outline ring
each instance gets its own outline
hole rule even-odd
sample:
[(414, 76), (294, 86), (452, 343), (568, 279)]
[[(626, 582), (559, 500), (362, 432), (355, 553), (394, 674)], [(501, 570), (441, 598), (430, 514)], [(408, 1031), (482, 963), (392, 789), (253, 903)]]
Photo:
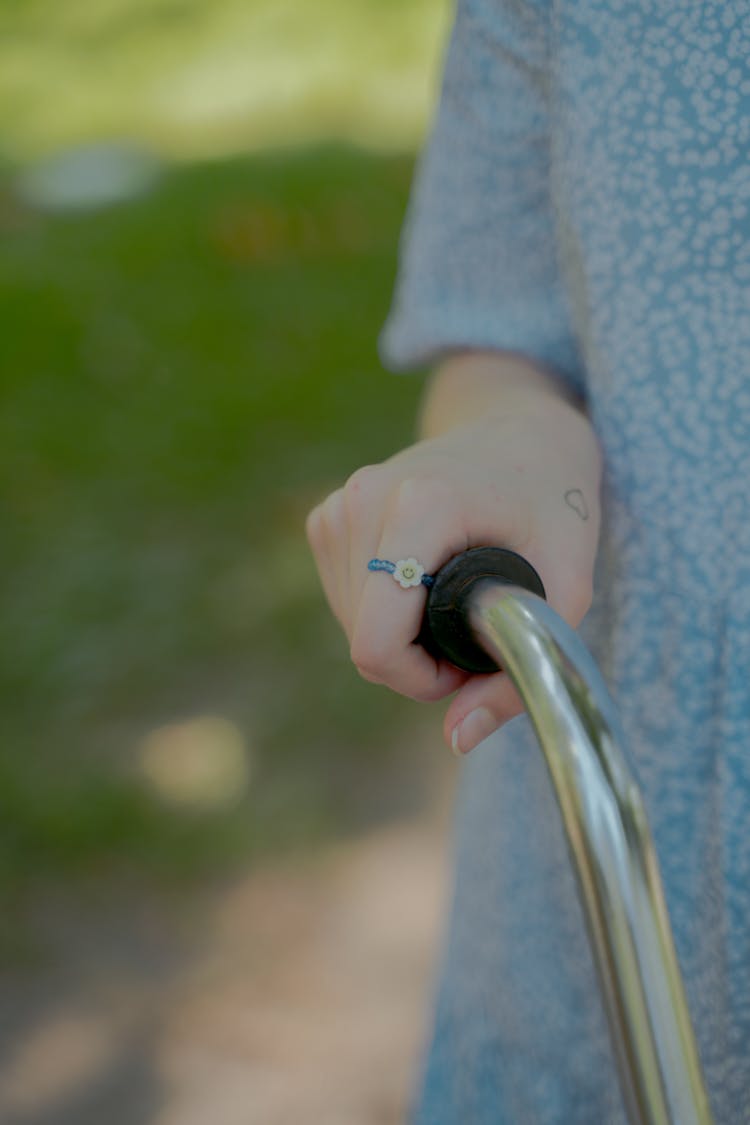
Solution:
[(375, 558), (370, 560), (367, 565), (369, 571), (385, 571), (391, 574), (402, 588), (416, 587), (421, 584), (429, 588), (434, 584), (434, 577), (426, 574), (425, 569), (414, 557), (400, 560), (395, 563)]

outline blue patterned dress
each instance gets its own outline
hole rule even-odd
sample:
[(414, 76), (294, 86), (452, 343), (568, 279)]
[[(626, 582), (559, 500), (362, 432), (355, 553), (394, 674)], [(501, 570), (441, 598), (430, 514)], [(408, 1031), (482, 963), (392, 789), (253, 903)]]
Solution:
[[(381, 342), (384, 361), (395, 370), (414, 368), (460, 346), (514, 349), (551, 364), (582, 393), (605, 454), (604, 513), (594, 603), (580, 631), (610, 686), (641, 777), (713, 1109), (719, 1125), (750, 1121), (750, 0), (459, 0), (438, 113), (419, 166), (402, 243), (401, 267), (393, 305)], [(624, 1125), (624, 1114), (556, 805), (525, 715), (486, 742), (463, 765), (458, 807), (455, 895), (436, 997), (434, 1029), (415, 1113), (418, 1125)]]

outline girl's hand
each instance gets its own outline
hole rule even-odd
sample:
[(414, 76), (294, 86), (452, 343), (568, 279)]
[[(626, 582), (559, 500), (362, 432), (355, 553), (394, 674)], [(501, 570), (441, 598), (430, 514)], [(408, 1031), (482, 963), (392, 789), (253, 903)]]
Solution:
[(424, 586), (402, 589), (388, 573), (367, 571), (367, 562), (374, 557), (393, 561), (414, 556), (432, 575), (451, 557), (473, 546), (504, 546), (526, 557), (542, 578), (550, 605), (575, 629), (589, 609), (600, 522), (601, 453), (588, 418), (563, 397), (532, 387), (511, 387), (482, 416), (413, 445), (383, 463), (358, 470), (307, 517), (307, 532), (326, 596), (349, 641), (352, 660), (364, 678), (419, 701), (439, 700), (457, 691), (445, 715), (445, 740), (457, 751), (465, 753), (524, 708), (507, 674), (469, 675), (445, 661), (436, 661), (416, 642), (427, 596)]

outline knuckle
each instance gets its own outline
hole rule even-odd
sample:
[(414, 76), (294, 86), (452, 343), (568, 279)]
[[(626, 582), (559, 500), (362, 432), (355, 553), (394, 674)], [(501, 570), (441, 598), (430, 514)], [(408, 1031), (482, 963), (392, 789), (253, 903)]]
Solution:
[(378, 683), (382, 682), (382, 673), (384, 666), (384, 661), (369, 641), (356, 637), (351, 641), (350, 652), (350, 657), (360, 675), (369, 682)]
[(364, 507), (368, 506), (379, 484), (382, 473), (381, 467), (377, 465), (367, 465), (356, 470), (346, 481), (343, 492), (349, 510), (359, 510)]
[(371, 683), (386, 686), (399, 694), (418, 702), (429, 703), (443, 699), (446, 693), (439, 683), (428, 675), (398, 666), (394, 667), (392, 650), (380, 648), (369, 640), (355, 636), (351, 642), (350, 653), (352, 661), (361, 677)]
[(381, 470), (381, 466), (368, 464), (359, 468), (348, 477), (344, 488), (350, 493), (356, 493), (370, 488), (374, 479), (380, 475)]
[(331, 494), (308, 514), (305, 523), (305, 528), (308, 540), (313, 547), (323, 543), (327, 534), (336, 529), (339, 523), (339, 514), (342, 490), (340, 489)]
[(445, 698), (445, 691), (435, 684), (430, 684), (414, 688), (408, 693), (409, 697), (417, 702), (428, 703), (436, 702)]

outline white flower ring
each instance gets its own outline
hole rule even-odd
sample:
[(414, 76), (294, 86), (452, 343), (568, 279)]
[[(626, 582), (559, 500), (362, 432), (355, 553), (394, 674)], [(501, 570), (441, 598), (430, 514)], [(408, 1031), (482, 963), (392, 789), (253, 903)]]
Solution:
[(417, 562), (414, 557), (395, 562), (394, 579), (404, 588), (419, 586), (425, 571), (423, 566)]
[(425, 574), (425, 569), (415, 558), (411, 557), (406, 559), (399, 560), (395, 563), (379, 559), (371, 559), (368, 564), (368, 569), (372, 571), (385, 571), (391, 574), (401, 587), (405, 589), (422, 585), (429, 587), (433, 585), (434, 580), (432, 576)]

